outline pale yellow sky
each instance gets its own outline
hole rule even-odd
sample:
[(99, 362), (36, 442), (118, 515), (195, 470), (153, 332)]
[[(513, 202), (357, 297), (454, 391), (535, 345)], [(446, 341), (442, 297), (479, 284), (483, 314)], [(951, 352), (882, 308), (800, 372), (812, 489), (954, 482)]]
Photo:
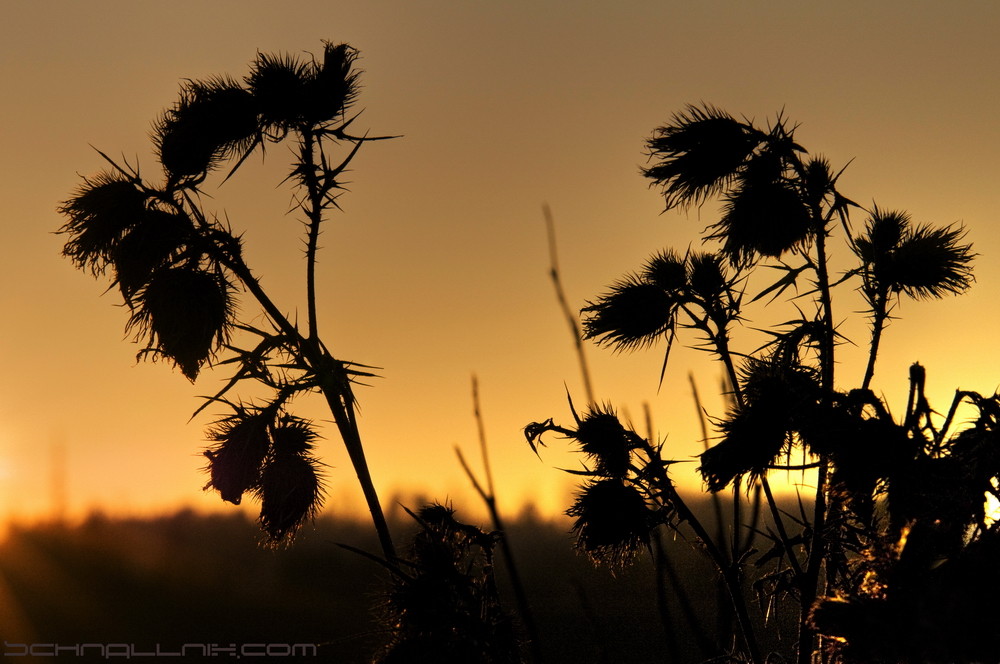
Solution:
[[(569, 420), (564, 385), (583, 401), (574, 354), (549, 281), (542, 204), (548, 202), (556, 218), (565, 285), (576, 308), (662, 247), (686, 248), (716, 216), (712, 204), (688, 214), (660, 214), (661, 200), (638, 173), (644, 139), (687, 103), (705, 102), (766, 122), (779, 108), (800, 124), (799, 142), (840, 166), (854, 157), (840, 190), (861, 203), (909, 209), (918, 222), (965, 223), (978, 252), (977, 285), (967, 296), (935, 303), (904, 303), (889, 332), (874, 385), (900, 409), (910, 362), (923, 361), (941, 410), (955, 387), (991, 392), (998, 386), (997, 324), (1000, 113), (1000, 6), (990, 2), (622, 2), (336, 2), (176, 1), (168, 4), (127, 1), (6, 3), (0, 33), (0, 120), (0, 231), (3, 235), (0, 413), (0, 517), (39, 514), (52, 507), (52, 449), (64, 448), (69, 508), (143, 511), (185, 504), (220, 507), (217, 497), (202, 493), (202, 431), (210, 418), (186, 419), (224, 375), (208, 372), (194, 386), (165, 365), (135, 364), (136, 347), (122, 336), (127, 314), (105, 288), (61, 259), (56, 205), (103, 164), (91, 145), (154, 169), (148, 136), (152, 120), (175, 99), (181, 80), (223, 73), (241, 77), (256, 51), (319, 51), (322, 39), (353, 44), (363, 55), (362, 128), (403, 138), (366, 147), (355, 162), (350, 190), (323, 237), (321, 301), (328, 345), (339, 356), (382, 367), (382, 378), (358, 392), (372, 471), (386, 497), (398, 490), (474, 502), (451, 449), (458, 443), (474, 454), (477, 430), (471, 414), (470, 375), (477, 372), (500, 497), (509, 507), (531, 497), (550, 507), (564, 504), (569, 478), (551, 467), (577, 463), (554, 444), (539, 463), (523, 442), (521, 426), (546, 417)], [(641, 419), (642, 402), (650, 402), (656, 426), (677, 459), (700, 451), (685, 374), (692, 369), (716, 413), (718, 371), (700, 352), (677, 352), (658, 394), (660, 349), (621, 357), (591, 346), (588, 350), (599, 397)], [(289, 155), (280, 147), (213, 194), (236, 228), (245, 228), (250, 261), (287, 311), (302, 306), (300, 240), (287, 189), (275, 188)], [(330, 468), (330, 511), (360, 502), (349, 464), (332, 430), (320, 451)], [(848, 348), (841, 357), (841, 387), (859, 382), (864, 366)], [(845, 321), (862, 305), (849, 297), (837, 309)], [(843, 327), (863, 344), (866, 330), (862, 320)], [(744, 351), (757, 346), (750, 333), (736, 337)], [(303, 404), (303, 415), (325, 417), (318, 405)]]

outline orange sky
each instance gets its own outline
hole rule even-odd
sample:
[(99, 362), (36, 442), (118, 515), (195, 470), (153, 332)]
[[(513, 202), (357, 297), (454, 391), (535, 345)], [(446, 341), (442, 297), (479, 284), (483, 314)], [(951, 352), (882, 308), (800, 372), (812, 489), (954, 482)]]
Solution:
[[(687, 214), (660, 214), (663, 202), (638, 174), (644, 138), (686, 104), (704, 101), (765, 122), (780, 108), (800, 124), (799, 141), (839, 166), (853, 158), (840, 190), (861, 203), (909, 209), (917, 222), (964, 222), (979, 254), (974, 291), (940, 303), (904, 303), (890, 329), (874, 385), (900, 410), (910, 362), (924, 362), (940, 410), (956, 387), (992, 392), (998, 385), (997, 321), (1000, 112), (1000, 6), (983, 2), (632, 2), (290, 2), (176, 0), (168, 5), (129, 1), (6, 3), (0, 28), (1, 214), (3, 235), (0, 412), (0, 517), (42, 514), (53, 507), (53, 458), (62, 458), (69, 510), (147, 511), (187, 504), (217, 507), (218, 497), (202, 493), (202, 433), (209, 416), (186, 422), (201, 396), (217, 390), (224, 375), (207, 371), (195, 386), (163, 364), (135, 364), (136, 347), (122, 336), (127, 314), (109, 292), (61, 258), (56, 205), (102, 162), (91, 145), (154, 169), (148, 136), (152, 120), (175, 99), (181, 79), (228, 73), (241, 77), (256, 51), (319, 51), (323, 39), (348, 42), (362, 51), (364, 128), (405, 138), (367, 146), (355, 161), (350, 190), (323, 237), (321, 302), (327, 345), (340, 357), (383, 367), (380, 379), (358, 393), (373, 475), (386, 496), (397, 490), (474, 502), (451, 449), (458, 443), (474, 456), (477, 432), (471, 412), (470, 375), (477, 372), (501, 501), (509, 506), (531, 497), (550, 507), (564, 504), (569, 478), (551, 467), (577, 463), (554, 443), (539, 463), (523, 442), (521, 426), (547, 417), (568, 420), (564, 384), (583, 401), (575, 357), (550, 284), (541, 205), (548, 202), (556, 218), (565, 286), (576, 308), (662, 246), (686, 248), (715, 217), (713, 204)], [(714, 413), (719, 372), (702, 353), (678, 351), (657, 394), (660, 349), (621, 357), (591, 346), (588, 351), (599, 397), (640, 418), (645, 401), (674, 458), (689, 458), (700, 450), (685, 374), (693, 369)], [(303, 306), (300, 240), (287, 189), (275, 188), (289, 155), (279, 147), (212, 195), (237, 228), (245, 228), (250, 262), (287, 311)], [(320, 451), (330, 468), (331, 511), (360, 502), (347, 457), (332, 432)], [(840, 386), (853, 388), (863, 373), (859, 352), (844, 351)], [(837, 311), (845, 321), (862, 305), (848, 296)], [(842, 328), (863, 344), (862, 320)], [(318, 405), (303, 404), (302, 415), (324, 418)], [(742, 335), (742, 350), (756, 348), (755, 338)]]

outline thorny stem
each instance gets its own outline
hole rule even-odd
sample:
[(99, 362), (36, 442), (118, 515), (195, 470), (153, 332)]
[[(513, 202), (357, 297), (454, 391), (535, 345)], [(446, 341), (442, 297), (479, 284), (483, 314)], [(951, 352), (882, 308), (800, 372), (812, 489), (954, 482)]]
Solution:
[[(825, 524), (827, 508), (828, 459), (821, 457), (818, 470), (812, 534), (807, 563), (801, 582), (798, 651), (798, 664), (809, 664), (812, 658), (814, 633), (808, 622), (810, 611), (819, 591), (819, 581), (827, 550), (825, 539)], [(828, 272), (826, 247), (827, 231), (826, 220), (822, 218), (817, 207), (814, 211), (814, 218), (818, 220), (816, 237), (817, 260), (815, 265), (823, 319), (823, 333), (820, 350), (820, 363), (822, 392), (825, 400), (830, 399), (834, 389), (834, 333), (831, 292)]]
[(306, 253), (308, 322), (309, 338), (312, 342), (318, 339), (318, 330), (315, 277), (316, 256), (318, 247), (318, 239), (322, 217), (322, 192), (315, 173), (315, 162), (313, 153), (314, 139), (312, 132), (308, 129), (302, 131), (302, 141), (300, 167), (304, 170), (303, 176), (308, 186), (309, 208), (303, 204), (302, 208), (309, 220)]
[[(741, 561), (737, 559), (729, 562), (724, 554), (715, 543), (701, 522), (688, 506), (664, 472), (658, 479), (658, 484), (667, 495), (666, 499), (676, 510), (678, 521), (687, 522), (701, 542), (721, 577), (727, 590), (734, 609), (746, 649), (746, 654), (753, 664), (763, 664), (760, 650), (753, 624), (748, 611), (742, 586), (741, 571)], [(643, 441), (643, 449), (648, 458), (655, 460), (659, 454), (648, 441)]]
[(868, 389), (871, 381), (874, 375), (877, 356), (886, 319), (888, 318), (888, 292), (882, 289), (877, 295), (873, 303), (872, 320), (872, 333), (868, 361), (861, 389)]
[[(324, 158), (321, 165), (316, 164), (313, 130), (305, 128), (302, 132), (302, 151), (300, 167), (308, 193), (308, 208), (303, 204), (302, 209), (309, 219), (307, 247), (307, 289), (309, 336), (303, 347), (320, 377), (321, 389), (333, 415), (360, 484), (387, 562), (394, 562), (397, 555), (368, 465), (356, 418), (354, 395), (343, 363), (331, 357), (323, 348), (318, 335), (315, 270), (319, 231), (330, 190), (338, 186), (330, 177)], [(318, 148), (322, 156), (322, 144)], [(323, 167), (322, 174), (316, 169)]]
[[(210, 247), (217, 259), (238, 278), (258, 302), (275, 325), (295, 343), (305, 362), (319, 377), (321, 390), (329, 406), (362, 489), (386, 562), (394, 563), (397, 558), (393, 542), (366, 459), (354, 411), (354, 397), (349, 377), (343, 364), (327, 352), (315, 334), (314, 253), (309, 257), (310, 311), (310, 338), (306, 339), (271, 300), (238, 252), (214, 244)], [(210, 223), (188, 197), (187, 201), (202, 227), (211, 227)], [(315, 197), (314, 187), (310, 187), (310, 201), (322, 200)], [(313, 208), (317, 216), (321, 214), (321, 208)], [(318, 222), (310, 225), (318, 231)]]

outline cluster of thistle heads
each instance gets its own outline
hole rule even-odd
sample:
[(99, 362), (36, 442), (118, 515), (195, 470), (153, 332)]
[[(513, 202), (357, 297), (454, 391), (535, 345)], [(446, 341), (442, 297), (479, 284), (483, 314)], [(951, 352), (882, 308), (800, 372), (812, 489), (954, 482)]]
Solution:
[(259, 408), (236, 405), (232, 414), (217, 421), (209, 431), (209, 438), (215, 444), (204, 453), (208, 461), (209, 482), (205, 488), (217, 490), (222, 499), (238, 505), (247, 492), (258, 499), (261, 505), (259, 523), (268, 543), (275, 544), (291, 540), (302, 524), (313, 518), (322, 505), (324, 494), (321, 473), (316, 469), (322, 464), (311, 455), (318, 436), (309, 421), (289, 414), (275, 406)]
[(610, 405), (593, 406), (580, 417), (569, 402), (576, 427), (565, 427), (555, 424), (552, 419), (529, 424), (525, 429), (526, 440), (535, 452), (545, 444), (542, 438), (545, 433), (554, 432), (572, 440), (586, 459), (583, 470), (570, 471), (586, 478), (580, 487), (573, 505), (566, 512), (573, 517), (577, 548), (599, 562), (615, 567), (623, 566), (633, 560), (637, 553), (649, 544), (650, 532), (660, 524), (674, 524), (675, 514), (672, 494), (675, 490), (666, 473), (667, 463), (660, 458), (660, 447), (651, 445), (633, 430), (623, 424)]
[(383, 620), (391, 634), (382, 654), (375, 660), (382, 664), (436, 664), (441, 662), (499, 664), (522, 662), (519, 639), (512, 620), (501, 605), (494, 571), (494, 552), (498, 539), (498, 533), (488, 533), (457, 520), (453, 508), (438, 504), (431, 504), (414, 513), (407, 510), (419, 525), (406, 558), (393, 568), (393, 581), (383, 612)]
[[(859, 275), (863, 282), (862, 294), (874, 305), (878, 297), (902, 293), (920, 299), (962, 292), (971, 284), (971, 245), (962, 243), (964, 229), (953, 226), (941, 228), (914, 224), (906, 212), (874, 208), (868, 212), (863, 231), (853, 232), (849, 214), (860, 206), (836, 191), (839, 173), (834, 173), (825, 157), (810, 155), (794, 141), (794, 130), (781, 118), (767, 130), (711, 107), (691, 107), (656, 132), (647, 144), (653, 164), (642, 171), (664, 194), (667, 210), (701, 204), (714, 195), (722, 200), (719, 220), (711, 225), (705, 241), (716, 240), (719, 248), (712, 252), (689, 252), (682, 256), (670, 249), (656, 253), (639, 271), (625, 276), (604, 295), (584, 309), (586, 337), (623, 351), (648, 345), (662, 338), (671, 339), (681, 312), (690, 312), (685, 327), (725, 326), (739, 319), (746, 273), (760, 261), (798, 255), (807, 260), (806, 250), (822, 235), (827, 235), (831, 222), (843, 225), (850, 247), (860, 263), (841, 279)], [(802, 272), (789, 270), (785, 278), (763, 294), (780, 294)]]
[[(202, 212), (199, 187), (209, 173), (232, 161), (230, 177), (255, 150), (293, 135), (302, 142), (330, 137), (339, 141), (351, 120), (344, 115), (357, 96), (359, 73), (352, 68), (357, 53), (347, 45), (327, 43), (321, 58), (259, 54), (242, 82), (225, 76), (184, 83), (178, 102), (154, 124), (153, 138), (164, 179), (158, 185), (146, 181), (135, 167), (120, 165), (102, 153), (112, 168), (88, 179), (58, 210), (69, 219), (59, 231), (68, 236), (62, 252), (79, 268), (98, 276), (109, 274), (131, 313), (127, 327), (143, 345), (140, 358), (166, 358), (192, 382), (223, 348), (233, 351), (240, 370), (221, 393), (207, 402), (229, 403), (234, 413), (215, 423), (208, 433), (215, 445), (206, 453), (210, 483), (223, 499), (238, 504), (246, 492), (261, 500), (261, 528), (271, 543), (289, 540), (303, 522), (317, 512), (323, 497), (318, 461), (310, 454), (316, 435), (308, 422), (288, 414), (282, 406), (294, 393), (316, 389), (315, 373), (298, 355), (302, 341), (287, 331), (272, 334), (238, 323), (235, 292), (240, 284), (250, 287), (254, 278), (242, 261), (241, 239), (217, 219)], [(278, 395), (264, 407), (235, 405), (220, 397), (237, 382), (246, 379), (259, 381)], [(340, 187), (325, 160), (311, 172), (300, 163), (291, 174), (300, 183), (322, 179), (324, 195)], [(236, 327), (263, 337), (257, 348), (246, 352), (228, 344)], [(282, 355), (277, 376), (272, 369), (274, 351)]]
[[(914, 364), (907, 413), (898, 421), (869, 387), (881, 332), (900, 296), (927, 299), (964, 292), (971, 284), (973, 252), (962, 227), (917, 225), (906, 212), (859, 206), (836, 190), (838, 176), (825, 158), (811, 155), (794, 140), (795, 129), (780, 116), (766, 129), (709, 106), (689, 107), (647, 142), (651, 163), (642, 173), (661, 189), (668, 211), (720, 199), (720, 217), (704, 234), (709, 251), (660, 251), (582, 310), (584, 337), (618, 351), (631, 351), (665, 340), (668, 352), (679, 328), (696, 330), (700, 345), (725, 363), (732, 388), (729, 413), (716, 420), (716, 443), (700, 455), (700, 473), (709, 492), (719, 492), (749, 477), (748, 488), (773, 469), (789, 465), (796, 449), (805, 461), (825, 459), (830, 467), (829, 483), (838, 509), (826, 527), (837, 536), (827, 571), (829, 585), (842, 596), (816, 612), (815, 627), (824, 634), (862, 641), (857, 633), (878, 616), (892, 615), (900, 630), (930, 619), (927, 602), (911, 602), (917, 578), (947, 560), (955, 563), (926, 583), (944, 588), (947, 580), (984, 560), (982, 550), (995, 548), (1000, 532), (984, 515), (984, 494), (1000, 494), (1000, 396), (960, 393), (943, 427), (935, 427), (923, 391), (923, 368)], [(535, 450), (549, 430), (574, 440), (586, 459), (583, 471), (569, 471), (587, 477), (568, 513), (574, 517), (578, 548), (600, 561), (619, 565), (648, 543), (650, 530), (692, 517), (679, 504), (660, 449), (620, 422), (610, 406), (592, 406), (582, 419), (573, 411), (576, 427), (561, 427), (551, 420), (527, 425), (524, 433)], [(860, 387), (842, 391), (835, 386), (833, 348), (842, 341), (829, 315), (832, 290), (845, 283), (853, 285), (867, 303), (872, 332), (870, 367)], [(749, 355), (730, 348), (731, 331), (745, 319), (746, 305), (768, 296), (773, 300), (806, 279), (817, 310), (769, 330), (770, 341)], [(843, 275), (826, 273), (825, 243), (839, 226), (856, 261)], [(782, 276), (751, 299), (744, 297), (749, 274), (765, 263)], [(959, 401), (979, 410), (971, 425), (954, 435), (948, 433)], [(850, 216), (861, 209), (866, 219), (856, 230)]]
[(241, 254), (240, 240), (216, 220), (207, 218), (193, 201), (207, 174), (226, 162), (236, 161), (233, 171), (257, 148), (306, 131), (320, 131), (343, 115), (358, 93), (358, 73), (351, 68), (357, 53), (345, 45), (327, 44), (321, 60), (259, 54), (242, 83), (226, 77), (186, 82), (178, 102), (155, 123), (154, 140), (165, 179), (159, 186), (144, 181), (136, 169), (110, 161), (112, 168), (86, 180), (72, 198), (62, 204), (59, 211), (69, 218), (59, 232), (69, 236), (62, 252), (79, 267), (97, 276), (110, 272), (132, 314), (127, 327), (148, 344), (142, 355), (168, 358), (192, 381), (227, 339), (235, 316), (234, 284), (238, 281), (227, 267)]

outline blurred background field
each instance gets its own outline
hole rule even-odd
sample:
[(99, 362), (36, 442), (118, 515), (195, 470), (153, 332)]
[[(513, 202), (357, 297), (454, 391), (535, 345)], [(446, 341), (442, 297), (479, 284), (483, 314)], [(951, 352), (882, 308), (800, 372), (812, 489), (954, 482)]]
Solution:
[[(360, 521), (322, 518), (288, 549), (270, 550), (258, 546), (259, 530), (244, 514), (205, 515), (187, 510), (151, 518), (111, 518), (95, 513), (76, 525), (53, 523), (11, 527), (0, 551), (0, 632), (7, 644), (22, 643), (122, 643), (145, 647), (179, 648), (182, 644), (319, 643), (319, 661), (367, 662), (383, 637), (377, 617), (385, 587), (383, 569), (366, 558), (336, 545), (343, 543), (373, 551), (378, 549), (370, 526)], [(652, 565), (646, 555), (629, 569), (612, 574), (573, 552), (569, 519), (542, 520), (531, 510), (526, 510), (509, 525), (510, 536), (541, 636), (540, 643), (545, 662), (663, 662), (672, 637), (682, 652), (698, 653), (689, 629), (677, 629), (671, 637), (664, 632)], [(666, 543), (669, 556), (707, 626), (716, 620), (715, 590), (704, 562), (682, 541)], [(393, 530), (401, 537), (415, 530), (402, 511), (393, 518)], [(676, 595), (666, 609), (682, 625)]]

